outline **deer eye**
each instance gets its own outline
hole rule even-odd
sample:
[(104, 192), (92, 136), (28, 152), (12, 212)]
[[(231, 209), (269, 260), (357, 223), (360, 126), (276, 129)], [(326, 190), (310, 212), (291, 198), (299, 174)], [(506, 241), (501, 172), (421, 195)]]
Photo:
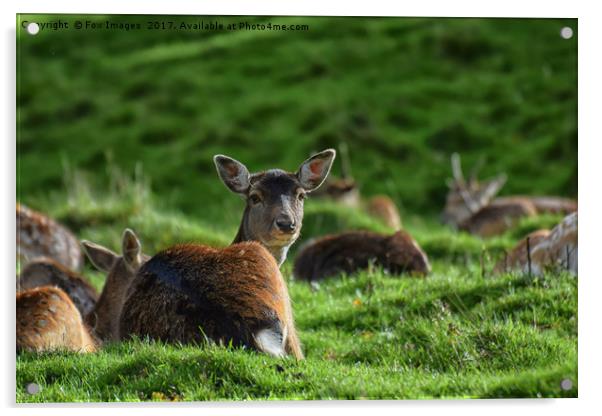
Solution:
[(250, 202), (254, 205), (255, 205), (261, 202), (262, 201), (261, 197), (257, 194), (251, 194), (249, 197)]

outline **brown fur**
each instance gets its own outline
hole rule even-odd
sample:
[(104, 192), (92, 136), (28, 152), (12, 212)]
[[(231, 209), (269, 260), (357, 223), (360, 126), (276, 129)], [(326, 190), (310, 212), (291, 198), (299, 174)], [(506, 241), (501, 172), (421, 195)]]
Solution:
[(92, 311), (98, 299), (98, 293), (84, 277), (68, 269), (64, 266), (50, 258), (39, 258), (25, 265), (17, 281), (18, 290), (20, 291), (43, 286), (56, 286), (65, 291), (77, 308), (82, 316), (85, 316)]
[(528, 236), (519, 241), (516, 245), (505, 257), (498, 261), (493, 270), (495, 274), (503, 273), (517, 269), (522, 269), (524, 265), (526, 265), (528, 260), (527, 249), (527, 238), (529, 238), (529, 246), (531, 250), (543, 239), (547, 237), (550, 233), (550, 230), (540, 229), (528, 234)]
[(46, 286), (28, 290), (17, 294), (16, 299), (16, 347), (18, 352), (23, 350), (40, 352), (44, 351), (65, 350), (80, 352), (96, 352), (96, 344), (82, 320), (79, 312), (67, 294), (58, 288)]
[(407, 273), (419, 275), (427, 275), (430, 271), (430, 266), (426, 255), (408, 233), (404, 231), (399, 231), (390, 236), (366, 231), (350, 231), (339, 234), (323, 237), (303, 248), (297, 256), (294, 265), (294, 274), (296, 278), (307, 280), (318, 280), (337, 275), (342, 272), (351, 273), (368, 267), (371, 261), (394, 274)]
[(120, 323), (120, 333), (122, 338), (134, 335), (171, 342), (194, 343), (202, 342), (205, 336), (210, 340), (262, 350), (253, 337), (257, 332), (268, 327), (287, 335), (285, 341), (285, 351), (299, 359), (303, 357), (295, 329), (287, 288), (274, 258), (261, 244), (254, 242), (242, 242), (220, 249), (199, 245), (176, 245), (157, 254), (141, 267), (130, 287), (122, 312)]
[(506, 197), (498, 197), (493, 200), (494, 205), (509, 202), (515, 202), (521, 200), (526, 200), (534, 206), (537, 214), (549, 213), (554, 214), (562, 214), (567, 215), (577, 211), (578, 207), (577, 201), (567, 198), (548, 196), (510, 196)]
[(16, 209), (17, 239), (17, 251), (18, 259), (24, 264), (38, 257), (49, 257), (71, 269), (77, 271), (81, 270), (83, 263), (83, 258), (78, 241), (68, 229), (46, 216), (30, 209), (21, 204), (17, 203)]
[(501, 234), (515, 226), (521, 218), (528, 217), (536, 215), (536, 209), (528, 200), (514, 200), (502, 203), (492, 203), (482, 208), (476, 213), (459, 225), (458, 229), (483, 237), (489, 237)]
[(402, 227), (401, 219), (395, 203), (388, 196), (382, 195), (378, 195), (369, 199), (366, 205), (366, 210), (368, 214), (380, 220), (385, 224), (395, 230), (400, 230)]
[(532, 272), (538, 276), (547, 270), (565, 270), (575, 275), (578, 275), (578, 214), (575, 212), (567, 216), (557, 225), (551, 230), (549, 235), (534, 246), (531, 257), (532, 259)]
[(101, 294), (93, 310), (85, 316), (85, 321), (93, 330), (96, 336), (103, 341), (115, 341), (119, 339), (119, 320), (123, 304), (129, 287), (134, 278), (135, 274), (143, 263), (147, 261), (149, 257), (141, 253), (141, 244), (133, 231), (126, 229), (123, 234), (122, 241), (122, 256), (104, 247), (87, 241), (81, 242), (86, 254), (96, 268), (107, 275)]

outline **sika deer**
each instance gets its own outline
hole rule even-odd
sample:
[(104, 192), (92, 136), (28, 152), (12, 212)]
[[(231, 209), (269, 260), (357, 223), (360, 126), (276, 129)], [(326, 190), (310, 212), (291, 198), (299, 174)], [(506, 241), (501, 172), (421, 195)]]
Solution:
[(138, 238), (132, 230), (126, 228), (122, 237), (122, 252), (121, 256), (106, 248), (88, 241), (82, 241), (82, 246), (88, 258), (96, 269), (107, 274), (106, 280), (101, 294), (93, 310), (84, 316), (86, 323), (93, 327), (96, 336), (103, 341), (115, 341), (119, 339), (119, 320), (128, 289), (136, 273), (142, 264), (150, 258), (142, 253), (141, 246)]
[(83, 317), (84, 317), (93, 310), (98, 299), (98, 294), (95, 288), (82, 276), (77, 273), (70, 270), (61, 264), (50, 258), (43, 257), (36, 259), (25, 266), (22, 271), (17, 281), (17, 290), (21, 291), (44, 286), (55, 286), (61, 288), (71, 299)]
[(58, 288), (49, 286), (30, 289), (16, 295), (16, 344), (17, 352), (24, 351), (31, 351), (40, 352), (44, 351), (65, 350), (80, 352), (95, 352), (97, 347), (96, 343), (83, 322), (79, 312), (67, 294)]
[(32, 210), (17, 202), (16, 208), (17, 240), (17, 256), (23, 265), (37, 257), (49, 257), (64, 265), (70, 269), (77, 271), (81, 270), (83, 263), (83, 258), (78, 241), (68, 229), (43, 214)]
[(139, 269), (130, 287), (122, 310), (119, 328), (121, 339), (134, 335), (171, 342), (198, 343), (207, 340), (251, 348), (275, 356), (290, 354), (301, 360), (303, 356), (295, 329), (288, 291), (279, 269), (291, 244), (297, 239), (301, 228), (305, 195), (319, 187), (327, 176), (335, 156), (334, 150), (326, 150), (306, 160), (295, 174), (275, 169), (251, 175), (243, 164), (226, 156), (216, 155), (214, 159), (219, 176), (229, 189), (246, 197), (247, 203), (238, 232), (231, 246), (221, 249), (192, 244), (176, 245), (158, 253)]
[(301, 279), (311, 281), (335, 276), (343, 272), (350, 273), (367, 268), (371, 262), (382, 267), (393, 274), (409, 273), (415, 275), (427, 275), (430, 271), (430, 265), (426, 255), (410, 235), (404, 231), (399, 231), (389, 236), (367, 231), (350, 231), (339, 234), (323, 237), (305, 246), (296, 257), (294, 265), (294, 277)]
[(453, 175), (453, 180), (448, 182), (449, 190), (442, 218), (443, 222), (465, 231), (485, 237), (500, 234), (512, 227), (522, 218), (544, 213), (570, 213), (577, 210), (577, 202), (566, 198), (546, 196), (542, 197), (516, 196), (494, 198), (505, 183), (507, 178), (505, 174), (501, 174), (490, 180), (480, 183), (476, 178), (478, 167), (474, 168), (467, 182), (464, 178), (461, 167), (459, 154), (454, 153), (451, 158)]

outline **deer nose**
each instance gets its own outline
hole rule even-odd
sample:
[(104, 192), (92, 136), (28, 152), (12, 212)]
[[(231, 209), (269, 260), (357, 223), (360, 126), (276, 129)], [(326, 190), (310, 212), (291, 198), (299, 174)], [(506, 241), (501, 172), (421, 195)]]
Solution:
[(279, 230), (283, 232), (290, 233), (294, 231), (295, 229), (295, 221), (289, 218), (277, 218), (275, 222), (276, 226)]

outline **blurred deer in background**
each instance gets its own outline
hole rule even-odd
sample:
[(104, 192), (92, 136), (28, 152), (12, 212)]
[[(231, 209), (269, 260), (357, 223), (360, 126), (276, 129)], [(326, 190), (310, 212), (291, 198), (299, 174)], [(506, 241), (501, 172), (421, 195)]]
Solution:
[(513, 227), (521, 218), (533, 216), (543, 213), (560, 213), (567, 214), (577, 210), (577, 202), (571, 199), (558, 197), (548, 196), (535, 197), (531, 196), (514, 196), (494, 198), (508, 179), (505, 174), (500, 174), (490, 180), (479, 182), (476, 176), (483, 162), (482, 159), (475, 167), (466, 181), (464, 178), (459, 155), (455, 152), (451, 158), (453, 180), (448, 183), (449, 190), (442, 218), (443, 222), (470, 233), (486, 237), (500, 234)]
[(32, 351), (37, 352), (63, 350), (79, 352), (95, 352), (98, 346), (83, 321), (80, 313), (66, 293), (59, 288), (47, 286), (30, 289), (16, 295), (16, 344), (17, 352), (24, 351)]
[(341, 157), (341, 166), (342, 178), (336, 178), (331, 175), (324, 184), (313, 196), (332, 200), (352, 208), (362, 209), (370, 215), (395, 230), (400, 230), (402, 226), (401, 218), (397, 207), (391, 198), (385, 195), (378, 195), (371, 197), (366, 200), (362, 200), (357, 182), (353, 179), (347, 145), (343, 142), (339, 146)]
[(512, 271), (519, 271), (523, 273), (529, 273), (536, 276), (542, 275), (546, 271), (552, 271), (565, 270), (574, 275), (578, 275), (578, 214), (575, 212), (567, 216), (551, 230), (538, 230), (531, 233), (519, 242), (507, 256), (499, 261), (494, 268), (494, 273), (500, 273)]
[(44, 286), (53, 286), (58, 287), (64, 291), (71, 299), (83, 317), (84, 317), (93, 310), (98, 299), (98, 294), (96, 290), (84, 277), (52, 259), (45, 257), (40, 257), (29, 263), (23, 268), (17, 282), (17, 290), (22, 291)]
[(368, 268), (372, 265), (380, 266), (391, 274), (398, 275), (405, 273), (416, 276), (426, 276), (431, 270), (427, 256), (414, 239), (406, 232), (401, 230), (389, 235), (366, 231), (349, 231), (320, 238), (305, 245), (295, 258), (293, 275), (298, 279), (313, 281), (335, 276), (344, 272), (349, 274)]
[(45, 215), (30, 209), (21, 204), (17, 203), (16, 208), (16, 220), (17, 256), (23, 266), (37, 257), (49, 257), (72, 270), (79, 271), (83, 265), (83, 256), (77, 239), (67, 228)]

